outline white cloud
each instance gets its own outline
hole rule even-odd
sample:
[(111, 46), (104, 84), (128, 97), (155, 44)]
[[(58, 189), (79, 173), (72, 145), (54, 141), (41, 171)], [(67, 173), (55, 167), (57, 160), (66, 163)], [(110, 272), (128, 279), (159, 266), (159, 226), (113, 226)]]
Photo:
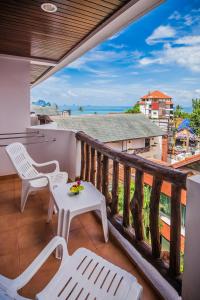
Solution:
[(132, 55), (133, 59), (138, 59), (142, 57), (143, 53), (143, 52), (136, 50), (132, 52), (131, 53), (131, 57)]
[(77, 97), (78, 95), (73, 92), (74, 91), (69, 90), (67, 91), (68, 95), (69, 95), (73, 97)]
[(178, 65), (186, 68), (192, 71), (196, 72), (200, 72), (200, 45), (178, 46), (179, 47), (173, 46), (173, 48), (170, 44), (166, 44), (168, 45), (165, 45), (162, 51), (154, 51), (150, 57), (145, 57), (139, 60), (140, 65), (145, 66), (155, 64), (159, 64), (163, 65), (174, 64), (174, 63)]
[(175, 21), (180, 23), (181, 21), (182, 25), (188, 26), (192, 26), (190, 25), (196, 24), (200, 22), (200, 14), (199, 16), (200, 9), (192, 9), (189, 13), (185, 15), (181, 15), (178, 11), (174, 11), (171, 16), (167, 19), (171, 20), (175, 20)]
[(109, 46), (115, 49), (121, 49), (126, 48), (126, 45), (124, 44), (117, 44), (111, 43), (107, 46)]
[(169, 19), (172, 20), (180, 20), (181, 18), (181, 14), (177, 11), (175, 11), (170, 15)]
[(195, 35), (191, 36), (191, 35), (189, 36), (185, 36), (174, 41), (175, 44), (192, 45), (195, 45), (200, 44), (200, 35)]
[(146, 39), (146, 43), (150, 45), (153, 45), (157, 43), (163, 42), (167, 39), (168, 39), (172, 38), (176, 36), (176, 31), (172, 26), (168, 25), (164, 26), (162, 25), (160, 26), (154, 30), (152, 34)]

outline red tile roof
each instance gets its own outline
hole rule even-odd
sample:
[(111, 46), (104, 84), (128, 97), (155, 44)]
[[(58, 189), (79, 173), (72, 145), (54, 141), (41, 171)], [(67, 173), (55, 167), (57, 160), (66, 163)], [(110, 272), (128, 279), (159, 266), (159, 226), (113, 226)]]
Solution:
[(186, 157), (185, 159), (178, 162), (172, 164), (171, 166), (176, 169), (179, 168), (183, 167), (196, 162), (200, 161), (200, 154), (195, 154), (197, 155), (193, 155), (189, 157)]
[(161, 92), (156, 90), (157, 91), (150, 92), (146, 95), (140, 98), (143, 99), (150, 99), (148, 98), (157, 99), (172, 99), (172, 97), (165, 94)]

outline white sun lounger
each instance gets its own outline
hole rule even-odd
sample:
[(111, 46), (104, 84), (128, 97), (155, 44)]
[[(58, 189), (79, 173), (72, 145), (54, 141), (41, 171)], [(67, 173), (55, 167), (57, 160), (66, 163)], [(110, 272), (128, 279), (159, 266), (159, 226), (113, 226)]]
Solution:
[(13, 280), (0, 275), (0, 299), (12, 299), (21, 300), (28, 299), (19, 295), (17, 291), (27, 284), (34, 275), (48, 258), (51, 253), (58, 247), (62, 247), (63, 253), (61, 264), (59, 269), (46, 287), (38, 294), (37, 294), (35, 299), (40, 300), (132, 300), (141, 299), (142, 288), (138, 283), (135, 277), (129, 273), (110, 263), (101, 257), (86, 249), (81, 248), (74, 252), (73, 256), (69, 256), (64, 238), (59, 237), (57, 236), (49, 243), (32, 263), (20, 276)]

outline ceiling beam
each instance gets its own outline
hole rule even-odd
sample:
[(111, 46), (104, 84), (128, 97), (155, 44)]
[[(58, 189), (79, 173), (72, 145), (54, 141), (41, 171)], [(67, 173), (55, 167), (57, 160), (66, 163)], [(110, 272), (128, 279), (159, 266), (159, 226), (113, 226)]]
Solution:
[(44, 59), (44, 58), (33, 57), (29, 56), (31, 57), (27, 57), (12, 55), (4, 54), (0, 54), (0, 58), (6, 59), (10, 59), (22, 61), (29, 61), (31, 65), (32, 64), (37, 65), (42, 65), (51, 67), (55, 67), (57, 65), (57, 61), (53, 60)]

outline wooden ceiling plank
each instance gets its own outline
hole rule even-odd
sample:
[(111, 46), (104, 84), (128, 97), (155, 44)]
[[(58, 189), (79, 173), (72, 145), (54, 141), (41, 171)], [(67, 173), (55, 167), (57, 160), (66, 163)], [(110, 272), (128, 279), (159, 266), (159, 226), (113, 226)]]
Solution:
[[(116, 6), (119, 6), (120, 5), (120, 1), (118, 1), (118, 4), (114, 3), (116, 4), (107, 1), (101, 0), (96, 1), (88, 0), (84, 0), (84, 3), (88, 5), (88, 6), (92, 5), (92, 7), (96, 8), (97, 5), (101, 6), (103, 8), (107, 8), (112, 9), (112, 10), (116, 8)], [(73, 2), (79, 3), (82, 1), (78, 0), (73, 0)], [(72, 0), (68, 0), (70, 1)]]
[[(105, 7), (103, 11), (101, 5), (96, 5), (96, 8), (95, 8), (90, 5), (88, 6), (86, 1), (83, 2), (79, 1), (78, 2), (66, 0), (54, 0), (54, 3), (57, 7), (59, 12), (60, 11), (64, 11), (69, 9), (69, 7), (75, 11), (80, 11), (86, 13), (91, 13), (97, 15), (98, 15), (102, 18), (103, 16), (103, 18), (112, 12), (113, 10)], [(39, 3), (40, 6), (43, 2), (43, 0), (31, 0), (38, 3)], [(117, 9), (117, 6), (116, 7)]]
[[(36, 18), (40, 18), (41, 21), (46, 22), (52, 22), (52, 20), (61, 20), (63, 21), (67, 19), (68, 18), (70, 19), (71, 17), (72, 23), (74, 18), (77, 21), (79, 21), (94, 25), (96, 24), (97, 20), (100, 21), (103, 19), (94, 17), (92, 14), (90, 16), (86, 16), (68, 11), (67, 14), (58, 14), (54, 13), (53, 16), (49, 14), (44, 15), (43, 11), (39, 12), (38, 13), (37, 9), (32, 9), (31, 7), (31, 10), (25, 7), (20, 8), (20, 12), (29, 17), (32, 19)], [(9, 3), (5, 3), (2, 5), (0, 1), (0, 11), (7, 11), (11, 14), (15, 13), (16, 11), (16, 9)], [(12, 0), (8, 0), (10, 1)]]
[[(99, 15), (92, 12), (87, 11), (73, 8), (74, 7), (69, 6), (64, 9), (60, 9), (58, 5), (58, 7), (56, 12), (52, 14), (51, 15), (43, 11), (42, 10), (39, 5), (33, 5), (35, 4), (35, 0), (32, 5), (31, 2), (26, 0), (20, 0), (20, 11), (27, 12), (31, 12), (32, 15), (37, 14), (35, 15), (40, 15), (44, 20), (47, 16), (48, 17), (54, 18), (55, 16), (59, 17), (63, 17), (66, 18), (66, 14), (67, 14), (70, 12), (76, 16), (85, 17), (86, 19), (88, 18), (101, 21), (104, 16)], [(10, 7), (16, 9), (15, 4), (16, 6), (16, 2), (13, 0), (7, 0), (9, 1), (5, 3), (4, 1), (3, 5), (0, 1), (0, 7)]]
[[(106, 12), (106, 14), (110, 14), (113, 10), (117, 8), (117, 6), (113, 6), (113, 9), (109, 8), (99, 5), (101, 4), (93, 3), (89, 3), (86, 1), (84, 1), (84, 9), (88, 11), (96, 13), (98, 10), (99, 14), (101, 12), (103, 12), (102, 16), (104, 17)], [(59, 7), (70, 6), (75, 8), (82, 9), (83, 5), (81, 2), (82, 1), (78, 1), (62, 0), (54, 0), (54, 4), (59, 4)], [(37, 0), (38, 1), (41, 3), (43, 1)]]
[[(26, 24), (30, 24), (35, 25), (35, 24), (39, 25), (38, 21), (39, 22), (43, 20), (37, 18), (31, 19), (26, 16), (24, 18), (23, 14), (20, 14), (16, 12), (11, 14), (0, 11), (0, 15), (1, 21), (4, 20), (10, 23), (11, 22), (15, 22), (21, 24), (22, 22)], [(95, 25), (90, 25), (86, 23), (81, 22), (73, 21), (73, 26), (70, 25), (72, 24), (71, 20), (67, 20), (65, 23), (54, 20), (54, 22), (53, 26), (60, 29), (60, 27), (65, 28), (70, 27), (80, 30), (78, 29), (85, 30), (89, 30), (93, 28), (94, 26)], [(44, 22), (43, 25), (44, 27)]]
[[(48, 34), (46, 33), (33, 31), (29, 33), (27, 33), (26, 28), (20, 29), (20, 28), (8, 26), (7, 29), (4, 25), (3, 27), (0, 23), (0, 29), (1, 31), (1, 27), (5, 33), (5, 35), (7, 34), (11, 34), (12, 38), (14, 39), (18, 37), (23, 36), (23, 31), (24, 33), (24, 39), (25, 37), (29, 38), (29, 41), (31, 38), (30, 33), (33, 34), (42, 36), (47, 37), (63, 40), (69, 41), (69, 40), (73, 41), (77, 41), (77, 39), (81, 38), (85, 35), (78, 35), (73, 32), (69, 32), (68, 36), (61, 36), (57, 34), (50, 33)], [(13, 36), (13, 30), (17, 31), (15, 36)], [(25, 35), (26, 33), (26, 37)], [(6, 36), (5, 37), (6, 39)]]
[(17, 20), (12, 17), (9, 18), (9, 22), (8, 23), (8, 18), (4, 16), (1, 16), (1, 25), (5, 25), (10, 26), (8, 25), (13, 24), (17, 26), (26, 25), (30, 30), (34, 25), (35, 30), (49, 32), (53, 30), (53, 31), (61, 34), (65, 34), (68, 32), (80, 33), (81, 34), (93, 29), (93, 27), (87, 28), (88, 29), (81, 28), (76, 27), (78, 26), (69, 26), (71, 25), (65, 26), (57, 26), (56, 22), (53, 26), (49, 27), (45, 26), (45, 24), (38, 23), (37, 21), (26, 20), (25, 18), (20, 21)]

